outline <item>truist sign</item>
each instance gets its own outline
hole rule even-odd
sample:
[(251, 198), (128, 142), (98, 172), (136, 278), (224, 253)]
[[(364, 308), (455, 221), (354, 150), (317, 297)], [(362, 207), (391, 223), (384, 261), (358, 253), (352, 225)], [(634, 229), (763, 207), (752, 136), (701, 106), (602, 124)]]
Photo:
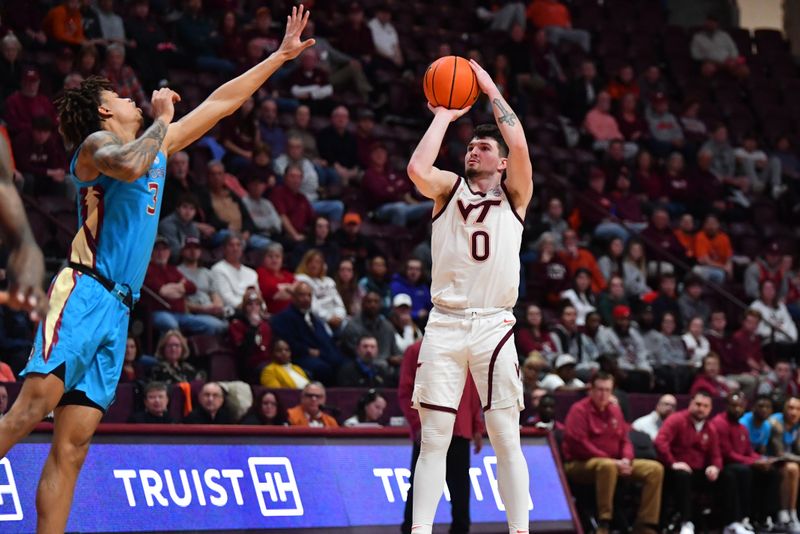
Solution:
[[(315, 528), (357, 526), (397, 526), (402, 520), (403, 508), (409, 485), (410, 446), (397, 439), (371, 439), (345, 445), (329, 440), (330, 445), (236, 444), (210, 444), (94, 443), (81, 473), (67, 530), (87, 532), (128, 532), (143, 531), (269, 529)], [(35, 489), (48, 449), (48, 444), (22, 443), (0, 462), (0, 532), (32, 532), (35, 528)], [(549, 446), (541, 439), (531, 439), (523, 447), (531, 472), (531, 520), (544, 524), (571, 524), (570, 511)], [(496, 483), (496, 460), (489, 446), (473, 458), (470, 472), (473, 523), (504, 523), (504, 510)], [(448, 522), (450, 506), (440, 505), (436, 521)]]

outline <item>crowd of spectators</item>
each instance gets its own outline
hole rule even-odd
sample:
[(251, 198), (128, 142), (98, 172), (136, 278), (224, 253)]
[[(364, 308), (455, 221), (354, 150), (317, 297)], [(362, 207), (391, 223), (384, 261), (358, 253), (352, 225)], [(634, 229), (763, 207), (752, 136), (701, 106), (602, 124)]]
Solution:
[[(800, 80), (781, 36), (724, 27), (711, 15), (698, 29), (668, 26), (661, 2), (532, 0), (524, 2), (317, 2), (306, 31), (318, 44), (278, 72), (243, 107), (196, 144), (170, 158), (159, 229), (126, 356), (122, 380), (139, 383), (144, 410), (133, 418), (140, 422), (166, 422), (165, 393), (175, 384), (204, 382), (189, 421), (232, 422), (239, 417), (222, 409), (228, 391), (217, 385), (209, 355), (193, 351), (214, 341), (235, 363), (235, 378), (257, 387), (302, 389), (300, 405), (287, 411), (267, 389), (242, 419), (256, 424), (336, 425), (324, 411), (326, 387), (396, 388), (405, 351), (421, 338), (430, 308), (430, 201), (420, 196), (405, 173), (405, 162), (428, 120), (420, 79), (432, 58), (453, 53), (477, 59), (487, 68), (524, 123), (534, 162), (535, 196), (525, 220), (516, 342), (529, 403), (540, 411), (529, 422), (538, 428), (557, 429), (551, 412), (555, 398), (538, 392), (596, 391), (598, 372), (609, 373), (618, 392), (692, 394), (695, 426), (699, 425), (705, 396), (754, 400), (756, 395), (796, 395), (800, 389), (797, 321), (800, 317), (800, 270), (791, 222), (800, 205), (800, 156), (790, 118), (800, 115), (792, 100)], [(286, 1), (65, 0), (29, 2), (20, 10), (3, 3), (0, 35), (0, 112), (12, 139), (19, 187), (26, 197), (36, 233), (54, 268), (67, 250), (53, 213), (74, 217), (74, 189), (53, 103), (60, 93), (94, 74), (110, 78), (117, 94), (131, 98), (147, 115), (149, 91), (168, 85), (183, 95), (178, 114), (189, 111), (219, 83), (255, 65), (278, 47)], [(17, 314), (4, 309), (0, 323), (2, 377), (14, 378), (30, 348), (32, 326)], [(450, 129), (436, 164), (459, 173), (474, 124), (491, 120), (489, 104), (482, 100)], [(655, 485), (657, 468), (630, 463), (628, 445), (616, 450), (619, 472)], [(567, 439), (568, 475), (582, 481), (590, 470), (580, 446)], [(378, 421), (386, 399), (373, 393), (350, 424)], [(677, 458), (651, 429), (661, 427), (666, 396), (644, 427), (656, 441), (659, 458)], [(676, 462), (667, 462), (665, 481), (685, 486), (697, 481), (671, 472)], [(652, 524), (656, 494), (652, 487), (639, 519)], [(597, 503), (600, 520), (610, 520), (608, 500)], [(595, 467), (609, 477), (607, 461)]]

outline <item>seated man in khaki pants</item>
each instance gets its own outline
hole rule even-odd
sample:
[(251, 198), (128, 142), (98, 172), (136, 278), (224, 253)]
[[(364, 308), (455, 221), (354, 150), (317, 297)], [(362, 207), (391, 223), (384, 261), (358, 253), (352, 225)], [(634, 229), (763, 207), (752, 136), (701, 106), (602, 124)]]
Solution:
[(583, 484), (594, 483), (599, 521), (597, 534), (608, 534), (613, 516), (613, 502), (618, 477), (630, 477), (643, 485), (641, 502), (637, 516), (636, 533), (656, 534), (659, 520), (664, 471), (661, 463), (650, 460), (634, 459), (633, 447), (628, 436), (629, 427), (618, 405), (612, 401), (614, 382), (614, 376), (601, 372), (592, 378), (588, 396), (572, 406), (567, 416), (562, 449), (565, 462), (565, 473), (571, 481)]

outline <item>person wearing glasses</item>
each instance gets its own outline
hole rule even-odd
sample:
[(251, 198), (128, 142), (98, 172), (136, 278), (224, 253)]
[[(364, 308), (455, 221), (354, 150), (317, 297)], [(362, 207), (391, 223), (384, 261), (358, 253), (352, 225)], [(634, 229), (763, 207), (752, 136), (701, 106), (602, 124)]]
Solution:
[(339, 424), (333, 417), (323, 412), (322, 409), (326, 400), (326, 391), (324, 386), (319, 382), (314, 381), (309, 383), (303, 388), (299, 405), (293, 407), (288, 410), (288, 418), (290, 426), (320, 427), (329, 428), (338, 428)]

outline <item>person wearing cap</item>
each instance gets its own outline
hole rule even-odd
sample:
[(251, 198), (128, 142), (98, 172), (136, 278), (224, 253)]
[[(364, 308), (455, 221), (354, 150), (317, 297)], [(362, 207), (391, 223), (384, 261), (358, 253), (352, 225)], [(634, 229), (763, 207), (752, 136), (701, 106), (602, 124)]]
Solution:
[(31, 131), (22, 132), (15, 137), (13, 145), (14, 159), (18, 171), (22, 173), (26, 182), (25, 190), (37, 196), (43, 195), (62, 196), (73, 199), (75, 192), (65, 171), (66, 165), (66, 156), (63, 146), (58, 137), (54, 135), (54, 124), (49, 117), (42, 115), (33, 118)]
[(749, 298), (754, 300), (759, 297), (760, 287), (762, 282), (767, 279), (772, 280), (781, 297), (785, 297), (788, 287), (788, 273), (785, 269), (782, 262), (782, 252), (779, 243), (771, 240), (767, 245), (761, 256), (758, 256), (747, 268), (744, 273), (744, 287), (745, 293)]
[(410, 346), (418, 340), (422, 338), (422, 332), (413, 321), (411, 313), (412, 299), (408, 294), (401, 293), (394, 295), (392, 303), (392, 309), (389, 315), (389, 320), (395, 330), (395, 340), (398, 350), (403, 352)]
[(406, 227), (430, 215), (434, 204), (431, 200), (415, 198), (413, 185), (406, 175), (391, 168), (389, 160), (387, 147), (383, 144), (378, 142), (373, 145), (370, 152), (370, 165), (364, 173), (361, 184), (370, 210), (374, 210), (376, 219), (384, 222), (388, 222), (396, 226)]
[(613, 354), (617, 359), (619, 369), (623, 371), (626, 376), (624, 382), (620, 385), (627, 391), (648, 392), (652, 389), (653, 381), (652, 368), (650, 362), (650, 354), (638, 329), (631, 324), (631, 311), (628, 306), (618, 305), (613, 308), (612, 313), (614, 323), (612, 328), (604, 331), (603, 339), (598, 343), (601, 354)]
[(188, 311), (193, 314), (200, 314), (212, 316), (222, 320), (226, 317), (224, 302), (216, 288), (211, 271), (200, 265), (200, 259), (203, 251), (199, 237), (186, 236), (181, 251), (181, 262), (177, 268), (186, 279), (194, 283), (197, 289), (195, 293), (186, 297), (186, 306)]
[(561, 354), (555, 360), (554, 366), (555, 372), (547, 375), (540, 381), (540, 386), (550, 392), (557, 391), (580, 391), (586, 389), (586, 384), (577, 378), (576, 373), (576, 368), (577, 360), (571, 354)]
[(174, 212), (161, 220), (159, 224), (159, 235), (163, 236), (167, 241), (171, 250), (171, 255), (170, 259), (173, 263), (179, 258), (181, 250), (188, 237), (200, 239), (200, 232), (194, 221), (198, 206), (197, 199), (191, 194), (184, 194), (178, 199), (177, 206)]
[(51, 39), (60, 43), (72, 46), (80, 46), (85, 40), (83, 20), (80, 9), (81, 5), (80, 0), (65, 0), (60, 4), (55, 6), (49, 10), (42, 24), (46, 34)]
[(202, 334), (215, 335), (220, 334), (227, 330), (227, 323), (219, 318), (209, 315), (188, 313), (185, 296), (194, 294), (197, 290), (195, 284), (184, 276), (175, 266), (169, 264), (170, 248), (168, 240), (162, 236), (157, 236), (154, 247), (151, 260), (145, 278), (144, 285), (156, 294), (159, 298), (152, 297), (149, 293), (143, 293), (143, 300), (147, 308), (151, 313), (152, 326), (161, 333), (171, 330), (179, 329), (186, 334)]
[(334, 234), (334, 239), (340, 250), (340, 257), (345, 258), (353, 258), (358, 279), (366, 273), (366, 260), (380, 254), (380, 250), (373, 240), (360, 232), (362, 222), (362, 218), (360, 214), (356, 212), (347, 212), (342, 219), (342, 227), (337, 230)]
[(599, 524), (596, 533), (609, 534), (614, 512), (613, 504), (618, 477), (630, 478), (643, 485), (636, 523), (636, 532), (654, 534), (658, 531), (664, 470), (661, 464), (653, 460), (635, 459), (633, 446), (628, 436), (629, 427), (619, 406), (613, 401), (614, 377), (601, 371), (592, 377), (588, 396), (572, 405), (567, 415), (562, 446), (565, 473), (572, 482), (595, 485)]
[(702, 29), (693, 35), (690, 47), (691, 57), (701, 63), (701, 73), (707, 77), (713, 77), (718, 70), (722, 69), (739, 78), (746, 78), (749, 74), (749, 70), (744, 59), (740, 54), (736, 44), (728, 33), (719, 28), (719, 21), (710, 13), (705, 19)]
[(55, 107), (49, 98), (40, 92), (40, 73), (36, 67), (27, 67), (22, 73), (20, 89), (9, 96), (5, 103), (5, 111), (2, 119), (7, 123), (9, 133), (13, 136), (12, 138), (16, 143), (16, 138), (20, 133), (33, 131), (33, 118), (39, 116), (47, 116), (54, 125), (58, 123)]
[(675, 150), (679, 151), (683, 149), (685, 140), (681, 126), (676, 116), (669, 111), (669, 101), (667, 95), (663, 93), (655, 93), (645, 113), (645, 117), (648, 124), (651, 139), (650, 144), (652, 152), (659, 157), (664, 157)]

